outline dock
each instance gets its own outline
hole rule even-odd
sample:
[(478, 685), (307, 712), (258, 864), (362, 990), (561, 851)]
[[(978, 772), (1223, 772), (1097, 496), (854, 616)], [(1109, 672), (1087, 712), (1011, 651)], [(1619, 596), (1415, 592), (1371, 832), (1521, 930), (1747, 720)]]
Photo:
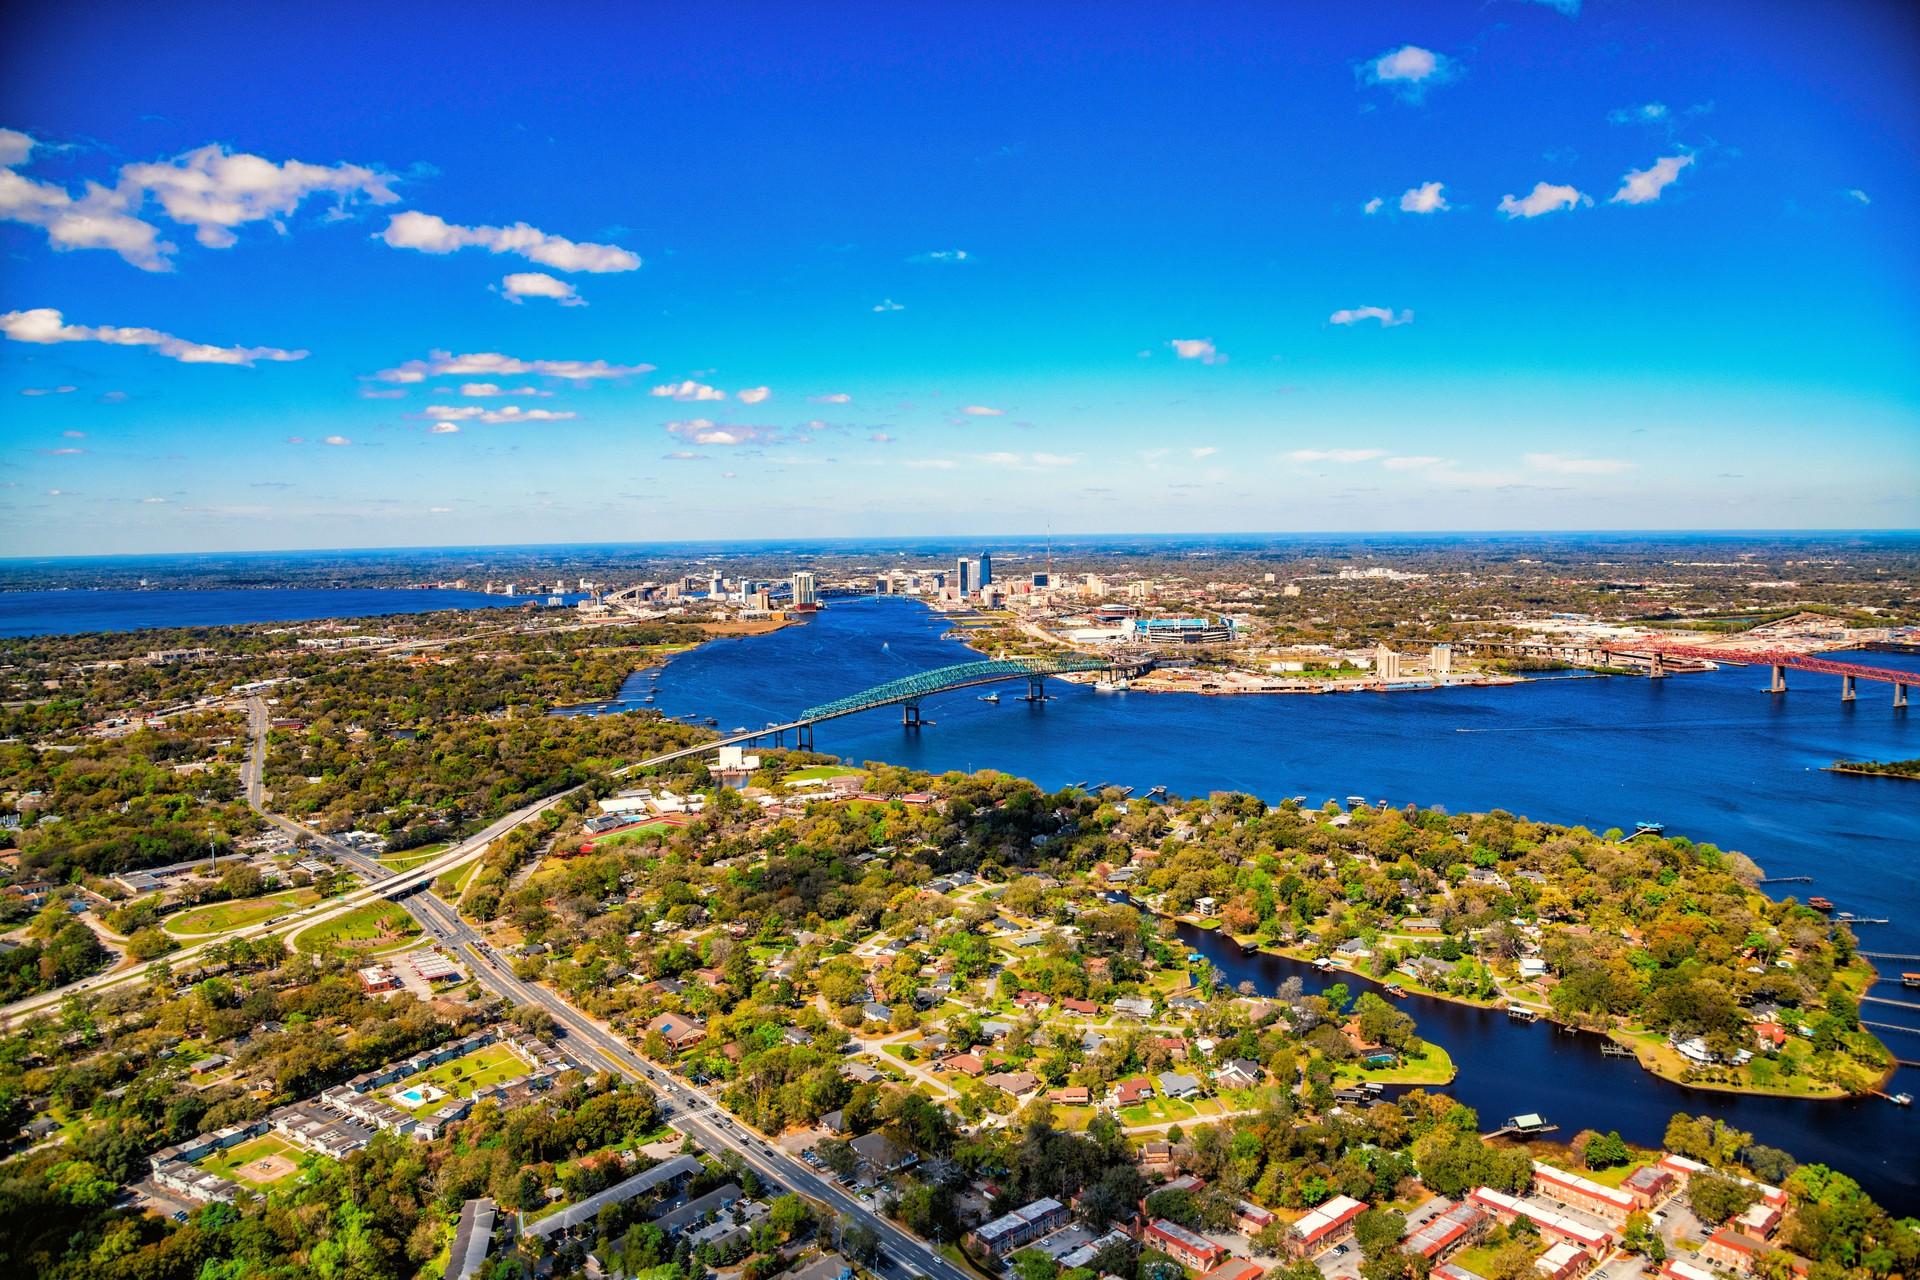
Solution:
[(1486, 1136), (1489, 1137), (1520, 1136), (1535, 1136), (1559, 1131), (1560, 1126), (1548, 1123), (1545, 1119), (1536, 1113), (1526, 1113), (1507, 1119), (1501, 1128)]
[(1637, 1059), (1637, 1054), (1630, 1048), (1615, 1042), (1609, 1041), (1601, 1046), (1601, 1054), (1606, 1057)]
[(1787, 883), (1812, 883), (1814, 878), (1809, 875), (1797, 875), (1799, 876), (1761, 877), (1756, 883), (1764, 885)]
[(1507, 1016), (1512, 1019), (1532, 1023), (1538, 1021), (1542, 1015), (1539, 1011), (1522, 1006), (1509, 1005), (1506, 1010)]

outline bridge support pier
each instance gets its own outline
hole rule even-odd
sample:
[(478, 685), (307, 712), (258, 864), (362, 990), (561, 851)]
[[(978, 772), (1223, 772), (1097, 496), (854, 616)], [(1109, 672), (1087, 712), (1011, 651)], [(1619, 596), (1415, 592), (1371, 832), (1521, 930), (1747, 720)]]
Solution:
[(1788, 692), (1785, 674), (1785, 665), (1775, 663), (1772, 667), (1772, 682), (1767, 692), (1778, 694)]
[(813, 726), (809, 724), (802, 724), (796, 727), (796, 749), (810, 752), (814, 750)]
[(1669, 676), (1664, 664), (1664, 656), (1656, 651), (1652, 656), (1649, 671), (1649, 679), (1663, 679)]
[(1852, 702), (1856, 700), (1855, 676), (1850, 675), (1844, 675), (1841, 695), (1843, 702)]
[(1028, 681), (1029, 692), (1028, 701), (1034, 703), (1039, 703), (1045, 701), (1044, 684), (1044, 677), (1030, 677)]
[(923, 724), (920, 701), (915, 698), (902, 703), (903, 727), (917, 729)]
[(1908, 706), (1908, 685), (1896, 682), (1894, 688), (1894, 701), (1893, 705), (1897, 708), (1904, 708)]

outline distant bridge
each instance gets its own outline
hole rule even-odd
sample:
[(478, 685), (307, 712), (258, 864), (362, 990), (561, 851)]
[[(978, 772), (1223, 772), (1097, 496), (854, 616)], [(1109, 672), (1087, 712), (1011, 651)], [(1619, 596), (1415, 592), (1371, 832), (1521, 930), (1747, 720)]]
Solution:
[(1772, 667), (1772, 679), (1768, 692), (1787, 693), (1785, 670), (1790, 668), (1841, 677), (1843, 702), (1856, 700), (1856, 681), (1865, 679), (1894, 685), (1893, 707), (1907, 707), (1910, 686), (1920, 683), (1920, 673), (1872, 666), (1783, 650), (1767, 649), (1706, 648), (1674, 640), (1642, 639), (1633, 641), (1558, 643), (1527, 640), (1468, 642), (1454, 647), (1536, 654), (1570, 662), (1577, 666), (1612, 666), (1617, 655), (1645, 660), (1651, 677), (1662, 678), (1670, 674), (1666, 667), (1667, 659)]
[(1068, 655), (974, 661), (933, 669), (895, 680), (802, 712), (801, 721), (816, 722), (897, 703), (904, 706), (903, 721), (910, 725), (919, 723), (918, 713), (921, 700), (931, 695), (969, 687), (1013, 680), (1027, 680), (1031, 699), (1041, 698), (1046, 676), (1111, 670), (1115, 664), (1105, 659)]

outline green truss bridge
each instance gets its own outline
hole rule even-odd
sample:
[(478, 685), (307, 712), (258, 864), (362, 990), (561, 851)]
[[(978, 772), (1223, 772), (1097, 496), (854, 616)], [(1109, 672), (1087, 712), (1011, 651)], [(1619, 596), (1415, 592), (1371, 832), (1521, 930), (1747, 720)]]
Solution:
[(919, 723), (919, 709), (922, 698), (967, 687), (1013, 680), (1026, 680), (1030, 687), (1029, 697), (1040, 698), (1046, 676), (1110, 670), (1114, 664), (1106, 660), (1075, 655), (1060, 657), (1032, 657), (975, 661), (937, 668), (898, 679), (804, 711), (799, 718), (800, 722), (813, 723), (897, 703), (904, 707), (903, 722), (910, 725)]

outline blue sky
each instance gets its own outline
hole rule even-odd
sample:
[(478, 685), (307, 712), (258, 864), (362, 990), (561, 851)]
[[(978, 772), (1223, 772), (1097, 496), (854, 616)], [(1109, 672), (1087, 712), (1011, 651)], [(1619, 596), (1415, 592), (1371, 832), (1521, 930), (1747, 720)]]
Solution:
[(1538, 2), (1153, 6), (322, 6), (86, 4), (7, 16), (0, 112), (0, 542), (17, 554), (708, 537), (1023, 532), (1912, 527), (1920, 524), (1920, 23), (1898, 4)]

